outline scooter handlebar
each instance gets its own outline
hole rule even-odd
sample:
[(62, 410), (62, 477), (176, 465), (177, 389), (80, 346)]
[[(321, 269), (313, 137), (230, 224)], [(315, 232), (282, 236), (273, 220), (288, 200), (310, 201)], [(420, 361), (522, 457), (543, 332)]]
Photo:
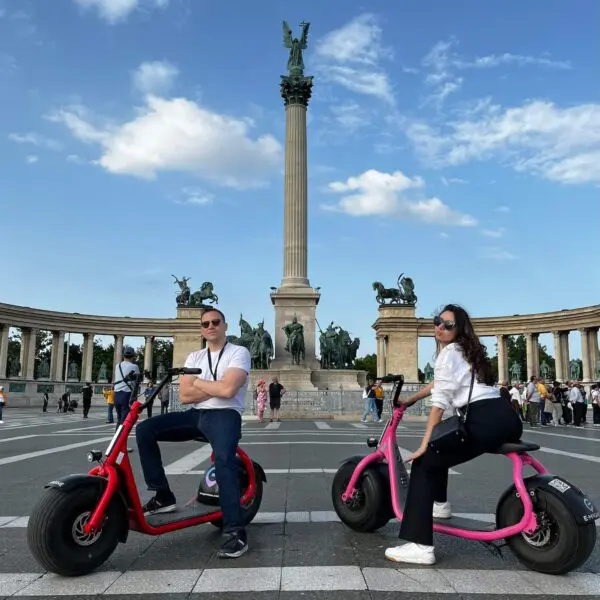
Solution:
[(381, 379), (382, 383), (395, 383), (404, 382), (404, 376), (401, 374), (396, 375), (390, 374), (386, 375), (379, 379)]

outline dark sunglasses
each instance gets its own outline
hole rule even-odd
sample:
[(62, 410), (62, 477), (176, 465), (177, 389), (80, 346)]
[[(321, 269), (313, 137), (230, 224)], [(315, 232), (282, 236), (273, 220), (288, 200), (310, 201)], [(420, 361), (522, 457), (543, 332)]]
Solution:
[(211, 319), (213, 320), (206, 321), (202, 321), (200, 326), (204, 329), (208, 328), (211, 324), (215, 327), (217, 327), (221, 324), (222, 320), (220, 319)]
[(436, 316), (433, 320), (433, 323), (435, 327), (442, 325), (444, 330), (449, 331), (450, 331), (455, 328), (456, 325), (454, 321), (446, 320), (442, 320), (440, 316)]

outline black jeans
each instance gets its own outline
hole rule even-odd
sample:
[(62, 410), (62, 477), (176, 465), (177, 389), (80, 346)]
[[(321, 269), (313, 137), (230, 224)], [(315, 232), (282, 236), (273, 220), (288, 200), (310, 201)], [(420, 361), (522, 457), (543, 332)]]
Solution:
[(117, 414), (117, 427), (124, 422), (125, 418), (126, 418), (130, 408), (129, 405), (131, 395), (131, 391), (119, 391), (114, 393), (114, 404)]
[(89, 401), (84, 401), (82, 402), (83, 410), (83, 416), (86, 417), (88, 416), (91, 406), (91, 400)]
[(505, 442), (518, 441), (522, 433), (522, 422), (509, 404), (498, 398), (473, 402), (469, 407), (466, 426), (468, 434), (468, 442), (455, 450), (444, 455), (439, 455), (429, 450), (421, 457), (413, 462), (411, 470), (409, 488), (399, 536), (403, 540), (429, 546), (433, 545), (433, 501), (442, 502), (446, 500), (448, 473), (449, 468), (468, 461), (487, 452), (494, 451)]
[(234, 409), (192, 409), (159, 415), (137, 424), (136, 436), (144, 478), (149, 490), (158, 491), (166, 491), (170, 489), (163, 466), (158, 441), (179, 442), (188, 441), (202, 435), (208, 439), (214, 453), (217, 483), (219, 487), (220, 504), (223, 514), (223, 531), (227, 533), (244, 531), (245, 527), (243, 513), (240, 502), (240, 487), (236, 455), (237, 446), (241, 436), (241, 415)]

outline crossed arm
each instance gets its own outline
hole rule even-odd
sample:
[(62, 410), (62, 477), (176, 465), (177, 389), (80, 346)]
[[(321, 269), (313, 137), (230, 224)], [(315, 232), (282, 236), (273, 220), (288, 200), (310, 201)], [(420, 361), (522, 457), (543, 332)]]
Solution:
[(193, 375), (186, 375), (181, 378), (180, 387), (180, 402), (184, 405), (202, 402), (212, 397), (224, 398), (226, 399), (233, 398), (246, 381), (247, 373), (244, 369), (230, 367), (226, 371), (222, 379), (217, 381), (205, 380), (199, 378)]

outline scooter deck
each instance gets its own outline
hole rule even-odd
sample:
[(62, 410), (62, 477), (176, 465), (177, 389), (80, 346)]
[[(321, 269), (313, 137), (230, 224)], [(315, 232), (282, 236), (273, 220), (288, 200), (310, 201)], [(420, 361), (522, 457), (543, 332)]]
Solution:
[(179, 508), (174, 512), (150, 515), (146, 517), (147, 522), (152, 526), (156, 527), (176, 522), (198, 517), (206, 515), (220, 510), (220, 506), (210, 506), (197, 503), (193, 503), (192, 505)]
[(474, 531), (488, 532), (493, 531), (497, 528), (494, 522), (489, 522), (463, 517), (454, 516), (449, 519), (442, 519), (434, 518), (434, 524), (447, 526)]

